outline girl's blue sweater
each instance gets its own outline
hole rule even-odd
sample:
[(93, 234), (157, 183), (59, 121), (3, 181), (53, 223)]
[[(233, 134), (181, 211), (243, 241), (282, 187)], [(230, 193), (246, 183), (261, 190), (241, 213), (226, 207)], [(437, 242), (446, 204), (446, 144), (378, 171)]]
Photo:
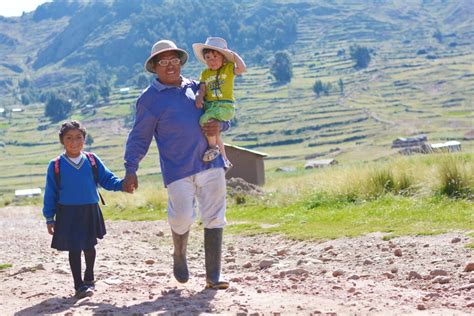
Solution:
[[(56, 208), (58, 203), (62, 205), (76, 205), (93, 204), (98, 203), (99, 197), (95, 182), (91, 165), (84, 153), (81, 153), (81, 161), (76, 166), (64, 153), (60, 157), (59, 165), (60, 175), (60, 188), (57, 187), (54, 171), (54, 163), (55, 159), (51, 160), (48, 166), (44, 198), (43, 214), (49, 224), (54, 222), (54, 217), (56, 213)], [(100, 186), (109, 191), (122, 191), (122, 186), (123, 180), (114, 175), (102, 162), (96, 155), (94, 155), (98, 169), (98, 178)]]

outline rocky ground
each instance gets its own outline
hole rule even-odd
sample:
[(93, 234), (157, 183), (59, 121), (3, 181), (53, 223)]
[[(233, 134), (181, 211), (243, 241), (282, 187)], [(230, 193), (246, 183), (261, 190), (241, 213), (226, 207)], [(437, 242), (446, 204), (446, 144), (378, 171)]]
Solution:
[(229, 290), (203, 290), (205, 278), (202, 227), (194, 226), (190, 235), (189, 258), (191, 278), (186, 285), (177, 284), (171, 272), (171, 234), (166, 222), (129, 222), (123, 221), (107, 222), (108, 234), (97, 246), (96, 278), (97, 282), (94, 296), (80, 300), (73, 299), (72, 278), (69, 272), (67, 253), (61, 253), (49, 248), (50, 240), (38, 207), (7, 207), (0, 210), (0, 264), (10, 263), (12, 267), (0, 271), (0, 315), (39, 315), (50, 314), (73, 315), (123, 315), (158, 314), (175, 315), (214, 314), (247, 315), (390, 315), (410, 314), (431, 315), (474, 315), (474, 250), (464, 247), (472, 240), (465, 231), (434, 236), (404, 237), (383, 241), (383, 234), (372, 234), (358, 238), (342, 238), (328, 241), (312, 242), (293, 241), (276, 236), (260, 236), (248, 237), (225, 235), (223, 261), (223, 274), (232, 282)]

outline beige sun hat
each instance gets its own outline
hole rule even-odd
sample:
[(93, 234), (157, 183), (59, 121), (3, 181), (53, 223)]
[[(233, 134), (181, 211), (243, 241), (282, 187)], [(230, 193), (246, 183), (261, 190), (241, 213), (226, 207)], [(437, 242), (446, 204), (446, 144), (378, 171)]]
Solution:
[(178, 54), (181, 61), (181, 65), (184, 65), (188, 59), (188, 53), (184, 50), (177, 47), (175, 43), (169, 40), (160, 40), (154, 44), (151, 50), (150, 56), (147, 59), (144, 65), (145, 68), (148, 72), (155, 73), (154, 69), (153, 71), (151, 60), (152, 62), (153, 57), (161, 53), (169, 51), (176, 51)]
[(235, 53), (227, 48), (227, 42), (223, 38), (217, 37), (208, 37), (205, 43), (195, 43), (192, 45), (194, 53), (196, 57), (201, 63), (206, 64), (202, 51), (207, 48), (208, 49), (216, 50), (217, 51), (224, 55), (225, 58), (229, 61), (233, 61), (234, 58), (233, 55)]

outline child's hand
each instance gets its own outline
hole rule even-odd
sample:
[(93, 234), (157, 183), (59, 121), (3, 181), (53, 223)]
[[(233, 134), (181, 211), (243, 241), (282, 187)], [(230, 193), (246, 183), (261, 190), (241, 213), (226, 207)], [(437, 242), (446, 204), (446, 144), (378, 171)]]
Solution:
[(47, 229), (49, 234), (52, 235), (54, 234), (55, 224), (53, 223), (49, 224), (47, 224)]
[(197, 108), (202, 108), (203, 106), (203, 97), (201, 95), (197, 95), (196, 98), (195, 103)]

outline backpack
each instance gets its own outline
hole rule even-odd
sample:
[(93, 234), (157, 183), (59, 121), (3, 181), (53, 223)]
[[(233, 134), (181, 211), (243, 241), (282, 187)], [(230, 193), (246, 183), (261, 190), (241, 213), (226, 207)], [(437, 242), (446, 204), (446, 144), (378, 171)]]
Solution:
[[(92, 168), (94, 180), (97, 188), (99, 180), (98, 177), (98, 168), (94, 154), (90, 152), (83, 152), (86, 156), (89, 161)], [(60, 167), (59, 169), (60, 163), (60, 157), (62, 156), (58, 156), (54, 161), (54, 167), (55, 181), (58, 188), (59, 188), (60, 184)], [(98, 192), (102, 205), (106, 205), (104, 200), (99, 190)]]

